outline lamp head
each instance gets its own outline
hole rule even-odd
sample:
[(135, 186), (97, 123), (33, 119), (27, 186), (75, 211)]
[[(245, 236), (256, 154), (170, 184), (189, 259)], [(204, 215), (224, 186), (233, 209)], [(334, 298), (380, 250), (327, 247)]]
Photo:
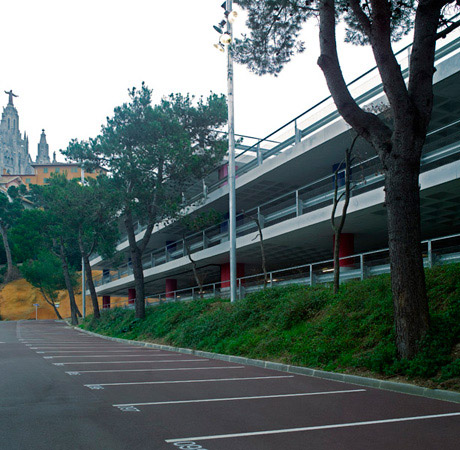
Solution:
[(230, 24), (233, 24), (236, 20), (238, 16), (238, 13), (236, 11), (232, 11), (228, 13), (227, 17)]
[(214, 44), (214, 48), (215, 48), (221, 52), (224, 52), (225, 50), (223, 44), (219, 43), (215, 43), (217, 44)]
[(231, 38), (230, 34), (229, 34), (226, 32), (222, 34), (219, 40), (220, 40), (220, 43), (226, 45), (230, 44), (232, 39)]

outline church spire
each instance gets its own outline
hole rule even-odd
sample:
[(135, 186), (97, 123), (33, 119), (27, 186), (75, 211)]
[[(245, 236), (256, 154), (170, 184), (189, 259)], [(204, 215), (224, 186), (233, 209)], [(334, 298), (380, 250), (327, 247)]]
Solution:
[(49, 152), (49, 145), (47, 144), (45, 130), (43, 129), (40, 137), (40, 141), (38, 145), (38, 149), (36, 163), (39, 164), (45, 164), (50, 163)]

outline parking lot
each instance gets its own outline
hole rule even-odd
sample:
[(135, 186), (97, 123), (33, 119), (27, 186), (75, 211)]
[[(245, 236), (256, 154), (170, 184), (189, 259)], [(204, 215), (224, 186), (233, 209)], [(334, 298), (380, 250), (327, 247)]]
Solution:
[(0, 428), (9, 446), (1, 448), (84, 448), (205, 449), (209, 450), (262, 449), (458, 449), (460, 426), (460, 404), (452, 403), (332, 381), (177, 353), (134, 346), (87, 335), (60, 323), (51, 321), (23, 322), (0, 323), (0, 367), (5, 380), (0, 386), (2, 413)]

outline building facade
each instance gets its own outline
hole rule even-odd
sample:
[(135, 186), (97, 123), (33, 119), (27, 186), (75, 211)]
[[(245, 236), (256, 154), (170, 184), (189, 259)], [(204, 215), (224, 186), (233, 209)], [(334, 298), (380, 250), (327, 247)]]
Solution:
[[(353, 141), (354, 133), (338, 113), (330, 97), (279, 129), (276, 133), (247, 147), (236, 156), (236, 197), (237, 213), (236, 236), (238, 290), (243, 294), (263, 285), (259, 231), (254, 217), (258, 218), (262, 230), (266, 263), (270, 275), (269, 286), (294, 282), (309, 284), (332, 281), (333, 232), (331, 226), (331, 215), (334, 192), (334, 178), (338, 176), (339, 194), (343, 191), (343, 175), (335, 171), (343, 161), (345, 150)], [(460, 260), (460, 37), (458, 33), (437, 49), (433, 113), (421, 160), (420, 191), (422, 238), (427, 241), (422, 245), (426, 265), (446, 261)], [(212, 210), (222, 213), (223, 222), (194, 233), (187, 232), (181, 224), (168, 222), (157, 224), (143, 256), (145, 291), (153, 299), (186, 299), (200, 296), (188, 254), (189, 249), (205, 288), (204, 296), (229, 295), (229, 242), (228, 223), (224, 215), (228, 212), (228, 196), (227, 171), (222, 166), (188, 192), (189, 214)], [(351, 169), (353, 187), (340, 249), (342, 279), (359, 278), (389, 271), (388, 243), (383, 172), (380, 161), (373, 148), (364, 139), (358, 139), (354, 148), (355, 163)], [(129, 258), (129, 246), (125, 237), (116, 247), (124, 262), (120, 265), (97, 256), (91, 262), (93, 269), (104, 271), (96, 283), (98, 295), (104, 296), (106, 306), (111, 296), (135, 298), (134, 278)], [(378, 73), (374, 69), (349, 86), (353, 96), (363, 108), (383, 108), (388, 104)], [(399, 62), (407, 76), (408, 61), (406, 52), (399, 56)], [(137, 239), (142, 239), (145, 227), (139, 224)], [(343, 206), (341, 202), (337, 209), (339, 217)]]
[[(45, 163), (32, 163), (33, 174), (21, 175), (19, 176), (28, 189), (31, 184), (44, 186), (49, 183), (51, 177), (55, 174), (62, 174), (68, 179), (81, 179), (82, 173), (82, 169), (78, 163), (63, 163), (57, 162), (54, 157), (53, 162)], [(96, 178), (98, 175), (107, 173), (104, 169), (99, 169), (91, 173), (85, 171), (83, 175), (86, 178)]]

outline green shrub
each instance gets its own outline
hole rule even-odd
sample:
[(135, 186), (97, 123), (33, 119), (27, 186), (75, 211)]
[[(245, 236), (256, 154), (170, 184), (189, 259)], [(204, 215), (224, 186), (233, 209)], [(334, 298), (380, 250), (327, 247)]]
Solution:
[(147, 309), (145, 321), (135, 320), (133, 310), (114, 309), (102, 311), (101, 320), (97, 322), (88, 317), (83, 324), (84, 328), (112, 336), (161, 342), (177, 346), (278, 361), (328, 370), (367, 370), (387, 376), (402, 375), (414, 378), (432, 379), (438, 382), (460, 375), (460, 361), (453, 355), (453, 350), (460, 341), (460, 263), (426, 270), (426, 278), (431, 317), (430, 331), (421, 344), (421, 349), (417, 357), (410, 361), (397, 359), (393, 321), (393, 308), (389, 275), (384, 275), (360, 281), (353, 281), (342, 285), (339, 294), (335, 295), (329, 286), (308, 287), (299, 285), (270, 288), (253, 293), (235, 304), (222, 300), (211, 299), (163, 304)]

